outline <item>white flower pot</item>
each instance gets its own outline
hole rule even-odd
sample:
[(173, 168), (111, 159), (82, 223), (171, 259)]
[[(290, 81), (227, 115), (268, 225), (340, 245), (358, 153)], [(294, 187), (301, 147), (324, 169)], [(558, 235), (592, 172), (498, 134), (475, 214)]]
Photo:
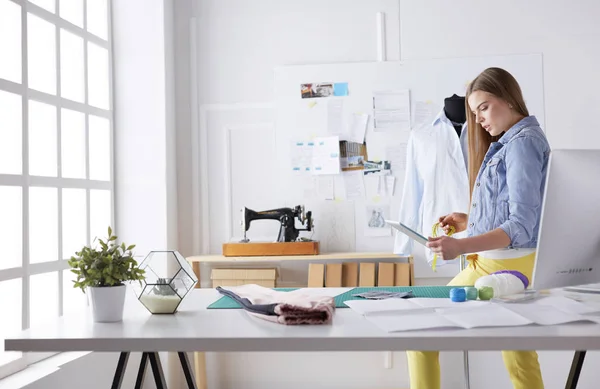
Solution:
[(126, 288), (125, 284), (120, 286), (104, 287), (91, 287), (89, 288), (92, 305), (93, 318), (95, 322), (115, 322), (122, 321), (123, 315), (126, 292)]

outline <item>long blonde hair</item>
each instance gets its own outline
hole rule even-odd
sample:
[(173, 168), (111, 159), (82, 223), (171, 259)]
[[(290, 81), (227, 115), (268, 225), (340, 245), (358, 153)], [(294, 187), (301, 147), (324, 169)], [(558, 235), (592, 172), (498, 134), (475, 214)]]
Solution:
[(468, 166), (470, 190), (471, 196), (477, 176), (486, 154), (492, 142), (498, 141), (502, 134), (498, 136), (492, 136), (477, 123), (474, 115), (469, 106), (468, 101), (470, 94), (476, 91), (480, 91), (487, 92), (507, 102), (518, 113), (523, 116), (529, 116), (528, 110), (524, 101), (521, 89), (517, 81), (510, 73), (503, 69), (493, 67), (485, 69), (468, 85), (465, 98), (465, 105), (468, 129)]

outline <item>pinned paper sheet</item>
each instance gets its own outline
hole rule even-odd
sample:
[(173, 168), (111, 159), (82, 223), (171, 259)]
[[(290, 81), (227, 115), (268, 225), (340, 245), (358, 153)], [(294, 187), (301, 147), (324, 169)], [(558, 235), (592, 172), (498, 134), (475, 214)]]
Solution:
[(418, 128), (422, 126), (430, 124), (434, 118), (434, 109), (433, 104), (427, 102), (417, 101), (415, 104), (413, 128)]
[(347, 140), (358, 143), (362, 144), (364, 142), (369, 116), (368, 114), (355, 113), (351, 116), (349, 124)]
[(317, 197), (322, 200), (332, 200), (335, 198), (334, 191), (334, 176), (321, 176), (316, 178), (316, 187)]
[(314, 142), (308, 141), (293, 141), (291, 147), (291, 168), (294, 173), (299, 174), (311, 174), (312, 155), (313, 155)]
[(340, 174), (339, 136), (333, 136), (331, 137), (327, 137), (315, 138), (314, 143), (312, 159), (312, 173), (317, 175), (328, 174)]
[(363, 179), (363, 175), (361, 171), (348, 171), (343, 173), (343, 177), (345, 186), (346, 198), (349, 199), (364, 197), (364, 192), (365, 192)]
[(377, 203), (365, 207), (366, 224), (364, 230), (365, 236), (377, 237), (378, 236), (391, 236), (391, 227), (385, 223), (385, 219), (389, 219), (390, 209), (389, 205)]
[(344, 123), (343, 119), (344, 107), (344, 103), (342, 99), (330, 99), (328, 102), (327, 125), (328, 129), (328, 133), (332, 135), (342, 135), (344, 131)]
[(375, 131), (409, 131), (411, 127), (410, 96), (409, 89), (404, 90), (375, 92), (373, 98), (374, 126)]

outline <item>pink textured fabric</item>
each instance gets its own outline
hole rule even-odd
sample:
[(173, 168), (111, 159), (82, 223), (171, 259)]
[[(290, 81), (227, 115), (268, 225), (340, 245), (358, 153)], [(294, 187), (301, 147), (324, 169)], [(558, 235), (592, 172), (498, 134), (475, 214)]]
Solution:
[(272, 316), (259, 314), (248, 312), (248, 313), (259, 318), (287, 325), (312, 324), (326, 324), (331, 323), (335, 309), (334, 297), (326, 296), (317, 296), (311, 295), (300, 289), (294, 291), (284, 292), (274, 290), (254, 284), (241, 285), (243, 286), (227, 287), (226, 289), (238, 295), (239, 297), (246, 298), (253, 304), (276, 304), (274, 311), (277, 316)]

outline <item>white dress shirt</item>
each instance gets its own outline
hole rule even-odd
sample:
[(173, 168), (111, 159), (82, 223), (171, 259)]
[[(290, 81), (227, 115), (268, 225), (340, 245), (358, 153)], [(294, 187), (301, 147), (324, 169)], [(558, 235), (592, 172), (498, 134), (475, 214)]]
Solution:
[[(460, 139), (452, 124), (442, 109), (435, 119), (431, 124), (416, 128), (411, 131), (407, 147), (407, 161), (405, 178), (398, 220), (402, 223), (425, 236), (431, 236), (433, 225), (438, 221), (439, 217), (454, 212), (469, 213), (469, 185), (466, 165), (466, 123), (463, 127)], [(395, 238), (394, 253), (401, 255), (413, 255), (413, 241), (402, 233), (395, 231)], [(433, 254), (430, 250), (426, 249), (427, 260), (430, 265), (433, 260)], [(454, 260), (448, 261), (438, 260), (436, 266), (457, 262)], [(465, 233), (460, 233), (453, 236), (460, 237)], [(440, 228), (438, 235), (444, 234)]]

